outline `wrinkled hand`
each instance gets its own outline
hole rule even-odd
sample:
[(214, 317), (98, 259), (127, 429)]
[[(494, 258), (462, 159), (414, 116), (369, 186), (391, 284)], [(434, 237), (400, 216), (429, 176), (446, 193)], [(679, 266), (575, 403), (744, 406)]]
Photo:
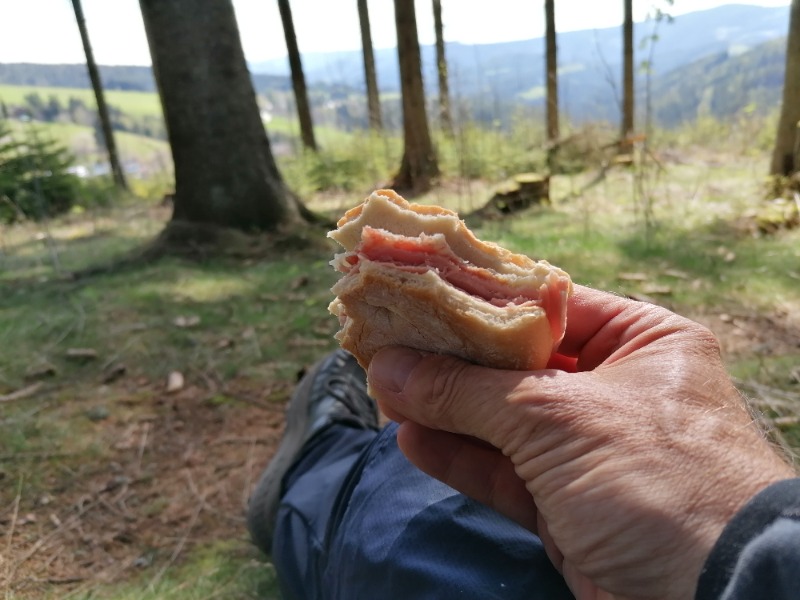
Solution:
[(692, 598), (703, 563), (726, 523), (753, 495), (774, 481), (793, 476), (793, 472), (765, 440), (722, 366), (717, 342), (708, 329), (663, 309), (578, 286), (568, 306), (568, 331), (548, 370), (516, 373), (479, 367), (451, 357), (429, 355), (403, 348), (388, 348), (377, 354), (369, 368), (369, 385), (387, 416), (401, 423), (397, 440), (405, 455), (422, 470), (523, 524), (542, 538), (549, 556), (579, 599), (618, 598)]

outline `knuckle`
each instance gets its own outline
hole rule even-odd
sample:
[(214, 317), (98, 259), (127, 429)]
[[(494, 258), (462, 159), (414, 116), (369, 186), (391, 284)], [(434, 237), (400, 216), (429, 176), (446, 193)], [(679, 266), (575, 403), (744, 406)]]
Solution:
[(691, 332), (697, 341), (698, 347), (700, 348), (706, 353), (710, 355), (720, 355), (721, 349), (719, 340), (716, 336), (709, 328), (698, 323), (692, 322)]
[(462, 402), (465, 387), (463, 383), (468, 380), (467, 374), (470, 364), (456, 358), (441, 356), (431, 361), (430, 394), (427, 398), (429, 418), (440, 424), (450, 423), (455, 412)]

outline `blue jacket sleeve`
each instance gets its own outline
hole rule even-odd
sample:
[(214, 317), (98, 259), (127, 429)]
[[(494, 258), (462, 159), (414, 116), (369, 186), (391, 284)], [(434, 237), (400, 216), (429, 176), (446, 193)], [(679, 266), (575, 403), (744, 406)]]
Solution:
[(754, 497), (734, 518), (727, 526), (712, 550), (701, 573), (695, 598), (699, 600), (732, 600), (757, 599), (784, 600), (800, 598), (800, 479), (790, 479), (773, 484)]

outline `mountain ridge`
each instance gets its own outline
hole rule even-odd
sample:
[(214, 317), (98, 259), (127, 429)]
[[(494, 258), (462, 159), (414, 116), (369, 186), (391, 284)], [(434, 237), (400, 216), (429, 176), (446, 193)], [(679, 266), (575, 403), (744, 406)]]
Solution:
[[(741, 54), (763, 43), (787, 35), (789, 7), (763, 7), (744, 4), (730, 4), (677, 16), (672, 23), (659, 22), (654, 50), (653, 72), (654, 80), (702, 58), (722, 54)], [(497, 107), (514, 103), (541, 104), (544, 96), (544, 39), (538, 37), (525, 40), (487, 44), (446, 43), (446, 50), (452, 95), (474, 101), (482, 94), (490, 94), (489, 102)], [(622, 46), (621, 27), (558, 33), (560, 86), (562, 110), (575, 120), (600, 119), (616, 120), (619, 111), (616, 91), (620, 89)], [(336, 82), (357, 89), (364, 87), (361, 51), (344, 52), (303, 54), (304, 74), (309, 85)], [(378, 85), (383, 93), (396, 93), (399, 89), (399, 71), (395, 48), (375, 50)], [(434, 46), (421, 46), (424, 79), (429, 94), (438, 94)], [(289, 74), (286, 58), (250, 64), (253, 73)], [(637, 63), (650, 53), (640, 45), (653, 34), (654, 21), (636, 23), (634, 34), (639, 43)], [(640, 69), (638, 87), (643, 88), (643, 74)]]
[[(652, 92), (654, 116), (660, 124), (669, 126), (703, 114), (724, 117), (754, 104), (760, 109), (768, 109), (780, 103), (785, 48), (781, 41), (788, 28), (788, 7), (771, 8), (732, 4), (679, 16), (673, 24), (659, 23), (654, 47), (636, 49), (639, 63), (653, 51)], [(544, 100), (544, 41), (540, 38), (479, 45), (453, 42), (446, 44), (452, 100), (477, 120), (509, 124), (517, 105), (541, 106)], [(618, 121), (622, 46), (620, 27), (558, 33), (561, 112), (575, 122), (605, 120)], [(303, 54), (304, 70), (313, 97), (339, 99), (359, 96), (364, 87), (361, 51), (340, 52)], [(90, 87), (85, 65), (0, 64), (0, 83), (65, 87)], [(99, 67), (106, 90), (156, 91), (150, 67)], [(292, 93), (286, 59), (250, 64), (254, 87), (258, 93), (273, 91)], [(385, 95), (396, 98), (399, 87), (399, 72), (395, 48), (375, 51), (379, 86)], [(431, 45), (421, 47), (428, 96), (436, 95), (435, 51)], [(653, 34), (654, 22), (637, 23), (635, 37), (641, 42)], [(644, 75), (640, 68), (636, 87), (640, 96), (644, 93)], [(272, 64), (273, 72), (262, 71)]]

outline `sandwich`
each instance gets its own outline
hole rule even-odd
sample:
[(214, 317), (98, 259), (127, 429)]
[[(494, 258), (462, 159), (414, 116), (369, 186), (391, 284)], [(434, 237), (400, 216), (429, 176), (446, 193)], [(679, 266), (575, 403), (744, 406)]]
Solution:
[(566, 324), (566, 303), (573, 286), (567, 273), (543, 260), (538, 261), (477, 238), (455, 212), (440, 207), (411, 204), (391, 190), (376, 190), (361, 204), (347, 211), (328, 235), (345, 249), (335, 255), (330, 264), (342, 274), (331, 290), (336, 296), (328, 308), (339, 319), (340, 329), (336, 336), (342, 347), (354, 355), (363, 368), (367, 368), (374, 354), (384, 346), (399, 345), (433, 353), (450, 354), (478, 364), (503, 369), (527, 370), (544, 368), (564, 335)]

